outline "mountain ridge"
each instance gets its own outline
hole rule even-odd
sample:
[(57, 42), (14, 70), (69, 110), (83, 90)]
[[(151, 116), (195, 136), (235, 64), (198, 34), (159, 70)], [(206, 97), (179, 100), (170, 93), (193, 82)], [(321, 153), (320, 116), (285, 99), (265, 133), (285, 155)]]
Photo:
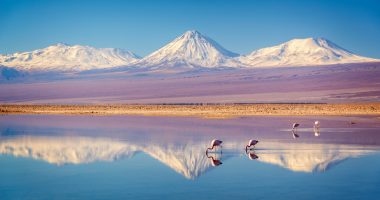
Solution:
[(102, 70), (120, 68), (123, 70), (134, 69), (138, 69), (150, 71), (161, 70), (175, 70), (212, 69), (235, 68), (277, 67), (290, 66), (315, 66), (337, 64), (359, 63), (364, 62), (380, 62), (380, 60), (376, 59), (359, 56), (347, 50), (324, 38), (315, 38), (293, 39), (278, 45), (259, 49), (254, 51), (246, 55), (240, 55), (224, 48), (219, 43), (195, 30), (190, 30), (179, 36), (169, 43), (150, 54), (142, 58), (130, 51), (116, 48), (96, 48), (91, 46), (81, 45), (70, 45), (63, 43), (58, 43), (45, 48), (27, 52), (21, 52), (5, 55), (0, 55), (0, 65), (20, 71), (26, 71), (30, 72), (37, 71), (76, 72), (94, 70)]
[(47, 47), (27, 52), (19, 52), (12, 54), (4, 55), (0, 55), (0, 65), (14, 68), (18, 70), (32, 71), (36, 70), (37, 71), (80, 71), (104, 68), (108, 68), (126, 65), (140, 58), (140, 57), (132, 52), (123, 49), (113, 48), (96, 48), (91, 46), (77, 45), (70, 45), (63, 43), (58, 43)]
[(293, 39), (281, 44), (275, 46), (263, 48), (254, 51), (247, 55), (239, 57), (239, 60), (243, 63), (250, 66), (258, 66), (262, 67), (271, 66), (299, 66), (322, 65), (326, 65), (346, 63), (369, 62), (378, 61), (380, 60), (360, 56), (349, 51), (322, 37), (316, 38)]

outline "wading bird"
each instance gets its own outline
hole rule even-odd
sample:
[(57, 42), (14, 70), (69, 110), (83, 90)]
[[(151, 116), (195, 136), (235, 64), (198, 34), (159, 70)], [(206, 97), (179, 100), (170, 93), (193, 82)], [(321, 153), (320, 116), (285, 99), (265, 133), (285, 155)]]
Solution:
[(320, 136), (320, 131), (319, 130), (320, 126), (320, 122), (319, 121), (315, 121), (314, 126), (314, 134), (316, 137)]
[(211, 147), (207, 148), (206, 153), (207, 155), (208, 151), (209, 150), (214, 150), (214, 147), (216, 150), (217, 147), (221, 147), (221, 145), (223, 141), (215, 139), (211, 141)]
[(296, 130), (297, 126), (298, 128), (300, 124), (296, 123), (293, 123), (292, 128), (294, 130)]
[(299, 137), (299, 135), (297, 133), (297, 127), (298, 127), (301, 125), (297, 123), (293, 123), (292, 128), (292, 132), (294, 140), (295, 139)]
[(314, 129), (319, 129), (320, 127), (320, 122), (319, 121), (315, 121), (314, 124)]
[[(260, 141), (256, 140), (249, 140), (248, 144), (246, 145), (245, 149), (246, 153), (249, 147), (250, 149), (248, 150), (251, 150), (255, 148), (255, 145)], [(253, 148), (250, 148), (251, 147)]]

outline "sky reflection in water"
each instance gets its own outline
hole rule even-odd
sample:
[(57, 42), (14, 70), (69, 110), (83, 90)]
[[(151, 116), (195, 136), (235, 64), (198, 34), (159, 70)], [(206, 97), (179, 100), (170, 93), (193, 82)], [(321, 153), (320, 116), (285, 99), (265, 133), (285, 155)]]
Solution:
[[(222, 120), (209, 120), (193, 118), (147, 117), (26, 116), (0, 116), (0, 137), (0, 195), (1, 199), (70, 198), (144, 198), (148, 199), (163, 198), (181, 199), (204, 198), (218, 199), (245, 198), (285, 199), (298, 197), (311, 199), (324, 198), (362, 198), (375, 199), (380, 193), (378, 188), (380, 175), (380, 131), (379, 120), (375, 118), (322, 117), (317, 119), (321, 121), (320, 131), (316, 134), (311, 127), (316, 117), (258, 117)], [(222, 153), (211, 153), (207, 157), (205, 151), (214, 137), (223, 140)], [(244, 149), (249, 139), (260, 139), (255, 150), (246, 153)], [(297, 131), (299, 137), (294, 139), (290, 127), (295, 120), (302, 125)], [(358, 121), (354, 126), (348, 123), (352, 120)]]

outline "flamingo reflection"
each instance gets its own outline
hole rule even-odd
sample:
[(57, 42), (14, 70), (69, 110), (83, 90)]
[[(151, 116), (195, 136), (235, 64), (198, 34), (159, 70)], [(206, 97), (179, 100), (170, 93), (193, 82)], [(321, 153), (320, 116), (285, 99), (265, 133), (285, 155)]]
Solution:
[(300, 134), (297, 134), (295, 130), (292, 130), (292, 134), (294, 139), (301, 137), (298, 135)]
[(259, 158), (255, 153), (254, 151), (252, 152), (247, 153), (248, 158), (251, 160), (255, 160)]
[(208, 159), (209, 157), (212, 166), (216, 167), (217, 166), (221, 165), (222, 163), (220, 159), (217, 159), (213, 157), (215, 156), (210, 156), (207, 154), (206, 153), (207, 157)]

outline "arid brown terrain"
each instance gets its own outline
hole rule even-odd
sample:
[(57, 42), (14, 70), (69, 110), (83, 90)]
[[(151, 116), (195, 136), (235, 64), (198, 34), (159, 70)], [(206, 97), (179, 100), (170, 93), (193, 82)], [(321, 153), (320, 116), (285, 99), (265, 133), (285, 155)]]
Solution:
[(350, 104), (238, 104), (216, 105), (0, 105), (0, 114), (46, 114), (69, 115), (137, 115), (160, 116), (193, 116), (209, 118), (224, 118), (244, 116), (273, 115), (345, 115), (380, 115), (380, 103), (354, 103)]

